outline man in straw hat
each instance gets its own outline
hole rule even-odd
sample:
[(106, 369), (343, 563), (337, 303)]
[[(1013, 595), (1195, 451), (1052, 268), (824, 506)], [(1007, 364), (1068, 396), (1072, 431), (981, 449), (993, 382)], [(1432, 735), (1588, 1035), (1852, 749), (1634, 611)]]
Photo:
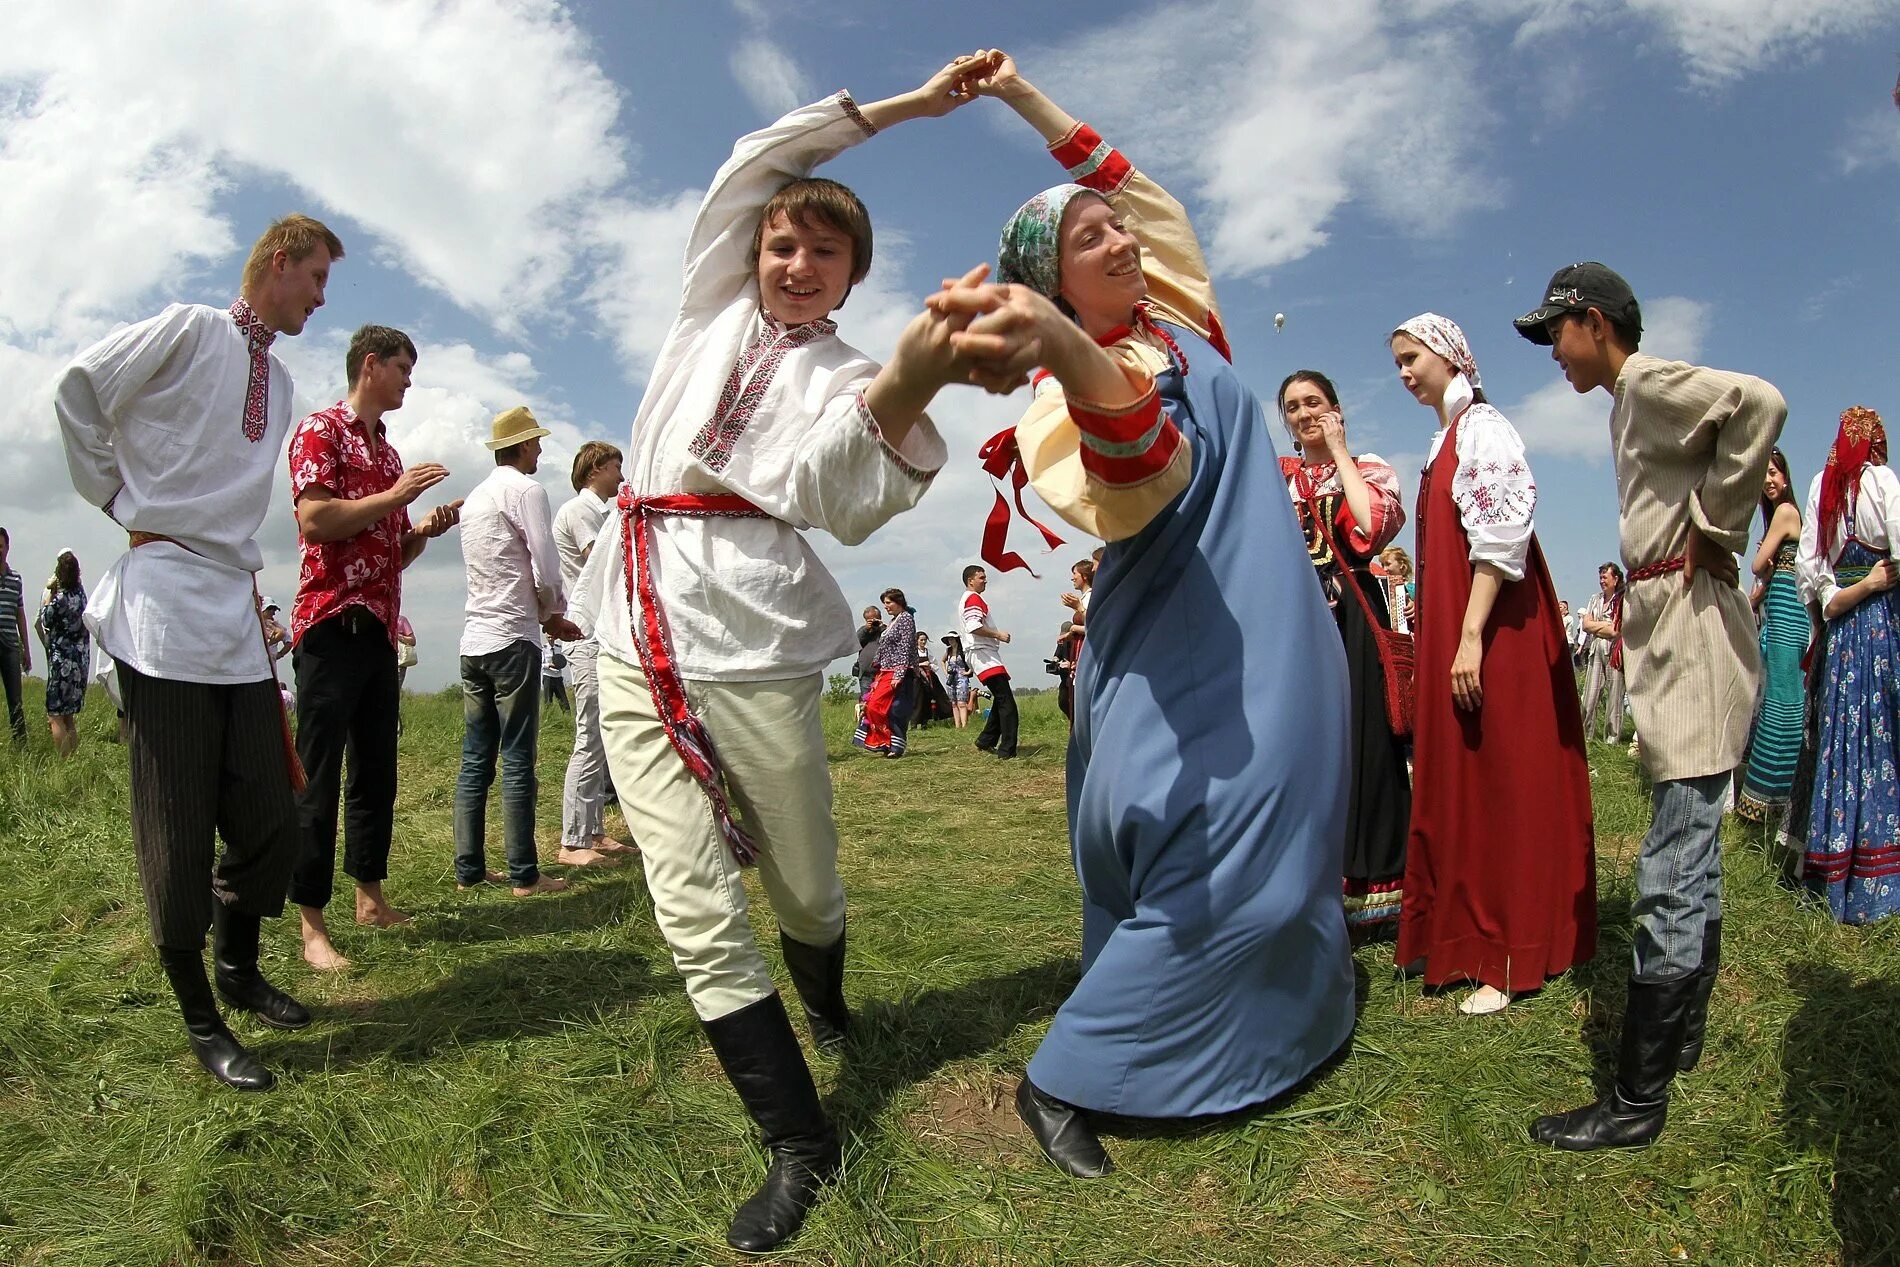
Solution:
[(205, 929), (213, 928), (217, 987), (226, 1002), (279, 1029), (310, 1023), (308, 1011), (266, 981), (258, 970), (260, 917), (279, 914), (298, 845), (292, 779), (298, 772), (261, 626), (255, 577), (263, 562), (254, 535), (263, 522), (292, 416), (292, 380), (270, 348), (277, 335), (298, 335), (323, 300), (332, 263), (344, 254), (338, 236), (308, 216), (292, 215), (273, 223), (251, 250), (238, 299), (227, 308), (180, 304), (111, 335), (79, 356), (57, 381), (55, 404), (75, 488), (129, 532), (131, 546), (94, 586), (86, 617), (97, 643), (111, 656), (129, 744), (133, 838), (153, 936), (198, 1060), (217, 1078), (241, 1090), (271, 1087), (272, 1074), (238, 1043), (221, 1018), (202, 964)]
[(1616, 1077), (1609, 1092), (1593, 1104), (1536, 1119), (1530, 1133), (1539, 1142), (1574, 1151), (1646, 1145), (1664, 1129), (1671, 1080), (1696, 1066), (1702, 1052), (1709, 1001), (1719, 967), (1721, 919), (1720, 826), (1731, 774), (1745, 753), (1762, 673), (1755, 621), (1738, 579), (1735, 554), (1745, 548), (1770, 457), (1787, 415), (1781, 393), (1761, 378), (1661, 359), (1638, 352), (1643, 318), (1627, 281), (1600, 263), (1584, 262), (1557, 270), (1541, 305), (1513, 323), (1523, 338), (1546, 347), (1579, 395), (1601, 388), (1613, 394), (1610, 434), (1619, 494), (1621, 547), (1627, 574), (1621, 624), (1627, 687), (1653, 788), (1653, 819), (1636, 862), (1633, 959)]
[[(542, 637), (571, 642), (584, 636), (565, 618), (566, 604), (548, 494), (535, 480), (543, 437), (550, 434), (523, 405), (495, 417), (487, 447), (494, 452), (495, 470), (464, 499), (461, 542), (467, 574), (465, 621), (460, 647), (465, 723), (462, 765), (455, 794), (453, 820), (456, 877), (460, 889), (506, 879), (517, 897), (562, 891), (566, 882), (540, 875), (534, 828)], [(507, 876), (487, 870), (485, 860), (485, 810), (500, 755)], [(590, 865), (612, 865), (619, 861), (599, 854)]]
[(641, 402), (626, 457), (626, 482), (579, 584), (576, 614), (598, 634), (601, 717), (610, 770), (642, 852), (656, 915), (717, 1058), (766, 1140), (772, 1163), (764, 1184), (734, 1215), (727, 1239), (736, 1248), (762, 1252), (790, 1238), (840, 1164), (840, 1147), (749, 921), (741, 867), (756, 859), (815, 1043), (840, 1043), (851, 1020), (844, 999), (845, 907), (820, 706), (825, 666), (854, 650), (848, 603), (801, 530), (818, 529), (853, 545), (917, 502), (946, 458), (945, 445), (924, 412), (938, 389), (968, 373), (949, 349), (954, 322), (924, 312), (907, 326), (883, 368), (839, 338), (831, 316), (871, 266), (870, 215), (849, 188), (809, 174), (823, 161), (904, 120), (947, 113), (969, 99), (965, 57), (911, 92), (861, 107), (844, 93), (801, 108), (741, 140), (713, 180), (690, 234), (682, 302)]
[[(300, 575), (290, 626), (296, 684), (297, 744), (309, 781), (297, 799), (302, 848), (288, 895), (299, 908), (304, 959), (319, 970), (340, 970), (350, 964), (331, 942), (324, 911), (332, 895), (340, 794), (345, 806), (345, 871), (355, 882), (356, 923), (384, 929), (408, 920), (382, 894), (392, 840), (396, 793), (399, 704), (397, 641), (402, 571), (420, 556), (427, 541), (449, 531), (459, 519), (460, 502), (441, 505), (413, 524), (408, 507), (450, 473), (434, 461), (407, 467), (388, 438), (385, 416), (402, 406), (417, 356), (412, 339), (392, 327), (365, 324), (353, 334), (345, 354), (347, 397), (301, 420), (288, 447), (291, 492), (300, 533)], [(350, 761), (347, 785), (342, 780), (346, 750)]]

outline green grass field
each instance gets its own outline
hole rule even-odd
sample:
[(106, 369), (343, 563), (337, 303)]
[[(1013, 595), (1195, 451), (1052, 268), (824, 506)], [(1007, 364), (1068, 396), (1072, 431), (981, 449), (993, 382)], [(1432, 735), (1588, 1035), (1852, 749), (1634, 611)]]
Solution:
[[(1649, 812), (1635, 772), (1620, 751), (1593, 751), (1603, 936), (1597, 960), (1494, 1018), (1460, 1017), (1455, 1001), (1394, 980), (1389, 945), (1358, 951), (1362, 1012), (1351, 1054), (1288, 1103), (1195, 1130), (1107, 1138), (1121, 1170), (1106, 1181), (1073, 1183), (1045, 1164), (1015, 1117), (1009, 1093), (1076, 973), (1078, 902), (1064, 831), (1062, 720), (1048, 694), (1025, 701), (1024, 760), (1002, 765), (970, 751), (971, 731), (923, 730), (905, 762), (872, 761), (848, 749), (849, 710), (827, 715), (853, 936), (848, 988), (860, 1025), (842, 1058), (815, 1057), (814, 1070), (847, 1139), (847, 1173), (781, 1260), (814, 1263), (1846, 1263), (1900, 1263), (1900, 925), (1841, 929), (1779, 888), (1765, 856), (1731, 823), (1725, 961), (1703, 1066), (1677, 1083), (1668, 1133), (1649, 1151), (1578, 1157), (1534, 1148), (1524, 1131), (1532, 1114), (1576, 1104), (1605, 1079), (1628, 966), (1629, 865)], [(298, 959), (293, 920), (266, 926), (265, 970), (318, 1013), (313, 1028), (287, 1035), (232, 1021), (281, 1079), (269, 1095), (228, 1092), (196, 1067), (149, 944), (129, 846), (126, 765), (101, 699), (83, 713), (80, 754), (62, 764), (41, 732), (26, 751), (0, 750), (0, 903), (0, 1262), (27, 1264), (617, 1264), (726, 1262), (725, 1220), (761, 1177), (764, 1158), (699, 1031), (655, 928), (637, 867), (580, 875), (569, 893), (530, 900), (453, 891), (449, 826), (461, 714), (455, 696), (410, 697), (390, 895), (418, 918), (400, 931), (361, 931), (332, 906), (348, 974), (320, 977)], [(552, 856), (569, 731), (558, 713), (543, 727), (541, 840)], [(777, 954), (763, 902), (754, 906), (762, 946)]]

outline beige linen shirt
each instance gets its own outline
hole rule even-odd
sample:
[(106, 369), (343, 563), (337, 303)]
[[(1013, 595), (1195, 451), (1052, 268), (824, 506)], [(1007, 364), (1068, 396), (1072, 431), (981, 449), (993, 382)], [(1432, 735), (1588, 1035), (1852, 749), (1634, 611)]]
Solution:
[[(1611, 434), (1619, 493), (1621, 550), (1629, 571), (1684, 554), (1691, 524), (1731, 552), (1744, 551), (1769, 460), (1786, 418), (1786, 404), (1776, 388), (1759, 378), (1636, 354), (1628, 358), (1616, 382)], [(1761, 678), (1757, 630), (1746, 596), (1739, 586), (1698, 571), (1690, 587), (1679, 572), (1629, 584), (1623, 622), (1626, 682), (1649, 774), (1659, 782), (1730, 772), (1744, 757)]]

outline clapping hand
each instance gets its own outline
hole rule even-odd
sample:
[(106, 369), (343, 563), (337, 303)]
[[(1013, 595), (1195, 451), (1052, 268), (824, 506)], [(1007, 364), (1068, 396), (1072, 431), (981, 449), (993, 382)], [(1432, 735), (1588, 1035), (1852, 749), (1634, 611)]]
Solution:
[(449, 475), (448, 469), (439, 463), (425, 462), (408, 467), (392, 486), (391, 491), (396, 494), (401, 504), (405, 506), (411, 504), (424, 492), (439, 483)]
[(439, 537), (458, 524), (463, 503), (462, 498), (452, 502), (435, 508), (418, 524), (411, 529), (415, 535), (427, 539)]

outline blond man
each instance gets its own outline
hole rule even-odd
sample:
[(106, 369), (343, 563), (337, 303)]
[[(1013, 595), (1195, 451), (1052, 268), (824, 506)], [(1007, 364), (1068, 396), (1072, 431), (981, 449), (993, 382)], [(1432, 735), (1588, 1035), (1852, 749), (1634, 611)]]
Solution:
[(227, 308), (182, 303), (115, 333), (81, 354), (58, 379), (55, 404), (75, 488), (129, 533), (131, 549), (114, 562), (95, 587), (85, 617), (97, 643), (113, 658), (130, 755), (133, 839), (154, 941), (183, 1015), (193, 1053), (211, 1074), (238, 1090), (266, 1090), (274, 1078), (233, 1036), (219, 1014), (203, 965), (205, 930), (213, 929), (217, 985), (226, 1002), (277, 1028), (301, 1028), (311, 1021), (306, 1009), (265, 980), (257, 968), (260, 918), (280, 914), (298, 843), (288, 732), (262, 627), (255, 578), (263, 560), (254, 536), (264, 519), (292, 420), (291, 375), (269, 349), (277, 336), (299, 334), (323, 300), (331, 265), (345, 253), (338, 237), (314, 218), (293, 214), (274, 223), (255, 244), (244, 271), (240, 297)]

